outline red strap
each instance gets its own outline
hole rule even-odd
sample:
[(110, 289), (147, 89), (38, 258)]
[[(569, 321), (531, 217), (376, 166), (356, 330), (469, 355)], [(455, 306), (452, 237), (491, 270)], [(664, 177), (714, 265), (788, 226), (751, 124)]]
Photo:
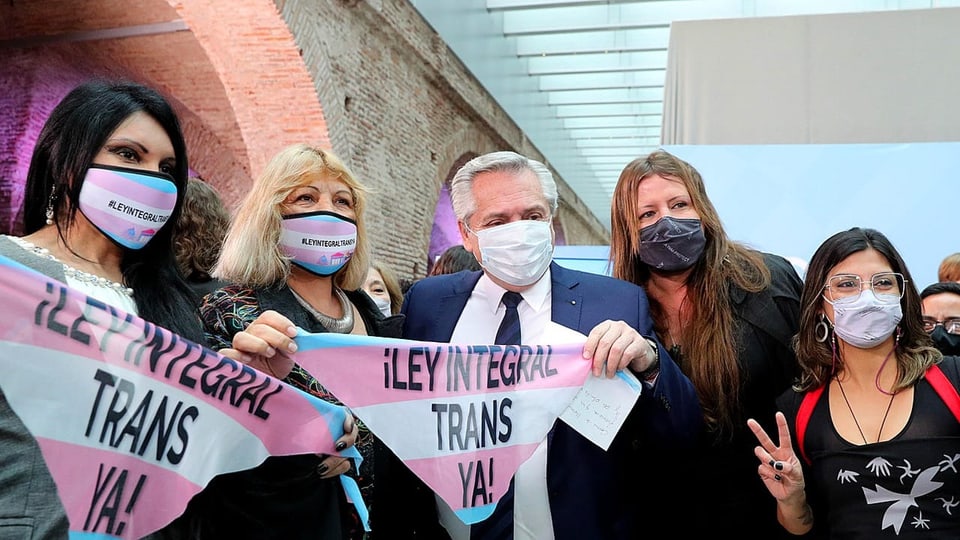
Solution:
[(796, 422), (796, 434), (797, 444), (800, 450), (802, 458), (809, 464), (811, 463), (805, 452), (804, 446), (805, 434), (810, 418), (814, 409), (824, 390), (826, 385), (823, 385), (805, 394), (797, 413)]
[(953, 414), (958, 421), (960, 421), (960, 395), (941, 370), (938, 365), (931, 365), (928, 369), (925, 375), (928, 381)]

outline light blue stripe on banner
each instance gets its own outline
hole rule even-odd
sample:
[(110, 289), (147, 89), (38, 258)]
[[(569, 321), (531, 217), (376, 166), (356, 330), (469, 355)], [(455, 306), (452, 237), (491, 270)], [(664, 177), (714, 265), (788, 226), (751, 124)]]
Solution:
[(378, 346), (404, 346), (408, 347), (415, 342), (394, 338), (390, 338), (362, 335), (331, 333), (310, 333), (298, 328), (298, 334), (295, 339), (299, 351), (337, 347)]
[(478, 523), (490, 517), (493, 513), (496, 507), (496, 503), (475, 507), (465, 508), (455, 511), (455, 513), (461, 521), (467, 524), (473, 524)]
[(621, 379), (627, 383), (631, 388), (638, 392), (642, 392), (642, 386), (638, 383), (637, 379), (629, 376), (621, 370), (617, 372), (617, 377)]
[(70, 530), (68, 536), (70, 540), (115, 540), (120, 537), (101, 533), (95, 533)]
[[(340, 479), (344, 490), (349, 500), (353, 502), (366, 532), (370, 532), (368, 510), (359, 488), (355, 480), (345, 474), (341, 474)], [(357, 464), (357, 470), (359, 470), (359, 461)]]

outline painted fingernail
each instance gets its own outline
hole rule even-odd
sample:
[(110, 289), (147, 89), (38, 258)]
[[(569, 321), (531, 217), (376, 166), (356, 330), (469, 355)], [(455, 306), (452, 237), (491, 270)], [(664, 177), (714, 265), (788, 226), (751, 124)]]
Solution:
[(782, 462), (776, 462), (774, 465), (775, 469), (781, 471), (784, 469), (784, 466)]
[(320, 464), (317, 468), (317, 473), (321, 475), (325, 474), (328, 470), (328, 466), (325, 464)]
[(768, 462), (769, 466), (773, 466), (775, 465), (775, 461), (773, 460), (771, 460)]
[(774, 477), (776, 481), (781, 481), (782, 478), (781, 475), (777, 474), (776, 473)]
[(340, 442), (337, 442), (335, 447), (337, 451), (342, 451), (347, 447), (347, 443), (343, 441), (338, 441)]
[(265, 352), (265, 356), (269, 357), (273, 357), (274, 356), (276, 351), (273, 347), (268, 347)]
[(298, 332), (296, 327), (294, 326), (288, 326), (286, 330), (287, 335), (290, 337), (296, 337)]
[(292, 353), (296, 352), (298, 349), (298, 347), (296, 343), (291, 341), (288, 346), (288, 351)]

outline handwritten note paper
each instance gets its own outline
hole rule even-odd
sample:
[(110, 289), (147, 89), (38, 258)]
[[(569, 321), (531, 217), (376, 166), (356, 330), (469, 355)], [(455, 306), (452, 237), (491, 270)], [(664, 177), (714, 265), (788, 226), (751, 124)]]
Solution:
[(587, 438), (605, 450), (607, 450), (641, 394), (642, 386), (639, 380), (627, 370), (622, 370), (613, 378), (589, 376), (578, 394), (568, 408), (559, 418), (565, 422)]
[[(588, 376), (583, 386), (568, 408), (559, 418), (603, 449), (607, 450), (638, 399), (643, 388), (640, 382), (629, 370), (620, 370), (614, 378)], [(544, 333), (545, 343), (582, 343), (586, 341), (586, 336), (578, 332), (550, 321)]]

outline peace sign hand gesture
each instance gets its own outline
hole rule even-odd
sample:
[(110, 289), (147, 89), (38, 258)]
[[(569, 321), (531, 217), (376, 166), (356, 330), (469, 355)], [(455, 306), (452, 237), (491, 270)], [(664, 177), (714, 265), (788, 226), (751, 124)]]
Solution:
[(812, 511), (806, 501), (805, 484), (801, 463), (793, 449), (788, 424), (782, 412), (776, 412), (776, 418), (779, 434), (779, 445), (774, 443), (755, 419), (748, 419), (747, 424), (760, 443), (755, 449), (755, 454), (760, 461), (758, 472), (766, 487), (778, 502), (778, 519), (787, 530), (794, 534), (804, 534), (812, 528), (813, 520)]

